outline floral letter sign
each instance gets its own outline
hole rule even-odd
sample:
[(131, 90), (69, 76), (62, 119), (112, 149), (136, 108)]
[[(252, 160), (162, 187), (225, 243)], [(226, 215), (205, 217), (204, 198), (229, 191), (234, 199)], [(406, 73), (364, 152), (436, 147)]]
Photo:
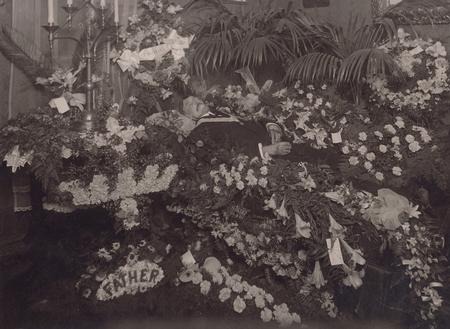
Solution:
[(96, 294), (97, 299), (102, 301), (111, 300), (127, 294), (135, 295), (138, 292), (144, 293), (149, 288), (155, 287), (164, 277), (164, 272), (158, 265), (147, 260), (143, 260), (131, 265), (127, 264), (120, 267), (116, 272), (109, 275), (101, 284)]

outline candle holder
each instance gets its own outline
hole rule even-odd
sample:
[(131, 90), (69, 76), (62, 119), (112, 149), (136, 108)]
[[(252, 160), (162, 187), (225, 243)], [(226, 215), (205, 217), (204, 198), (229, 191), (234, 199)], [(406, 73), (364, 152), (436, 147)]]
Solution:
[[(118, 40), (120, 27), (117, 22), (112, 26), (108, 26), (106, 21), (107, 9), (105, 6), (98, 7), (93, 4), (91, 0), (82, 0), (80, 6), (70, 5), (63, 6), (62, 8), (67, 14), (67, 19), (61, 28), (55, 24), (44, 25), (43, 28), (48, 32), (50, 48), (50, 57), (51, 65), (53, 62), (53, 44), (55, 40), (62, 39), (71, 40), (77, 42), (80, 47), (84, 49), (83, 58), (86, 62), (86, 71), (84, 84), (86, 96), (86, 105), (84, 113), (84, 121), (81, 126), (81, 130), (88, 131), (92, 129), (92, 124), (94, 113), (96, 103), (94, 99), (95, 95), (95, 87), (93, 79), (93, 63), (95, 60), (96, 50), (99, 43), (106, 37), (109, 42), (111, 39), (111, 30), (115, 29), (116, 40)], [(62, 27), (67, 26), (69, 31), (71, 31), (73, 19), (83, 10), (87, 10), (87, 18), (84, 25), (85, 31), (85, 38), (78, 38), (68, 35), (60, 36), (57, 32), (63, 31)], [(95, 24), (98, 18), (100, 19), (100, 24)]]
[(68, 29), (71, 30), (72, 28), (72, 22), (73, 16), (78, 10), (78, 8), (76, 6), (70, 5), (71, 6), (67, 5), (62, 7), (65, 12), (67, 13), (67, 17)]

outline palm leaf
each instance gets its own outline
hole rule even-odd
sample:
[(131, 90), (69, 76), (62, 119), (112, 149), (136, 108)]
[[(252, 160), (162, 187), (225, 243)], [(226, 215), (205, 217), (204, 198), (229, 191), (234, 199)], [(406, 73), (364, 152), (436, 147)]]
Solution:
[(287, 81), (299, 80), (305, 83), (318, 81), (335, 80), (336, 76), (341, 65), (341, 59), (330, 54), (315, 52), (303, 56), (295, 60), (290, 66), (287, 71), (286, 78)]
[(336, 78), (338, 83), (347, 83), (352, 82), (359, 83), (363, 81), (363, 79), (376, 75), (385, 75), (390, 74), (399, 75), (400, 69), (392, 57), (380, 49), (369, 48), (365, 49), (359, 49), (343, 60), (338, 74)]
[(37, 77), (48, 76), (51, 72), (49, 64), (45, 59), (45, 57), (35, 45), (23, 36), (20, 32), (11, 29), (3, 25), (0, 29), (0, 51), (7, 59), (13, 63), (34, 83)]
[(248, 66), (252, 67), (259, 66), (263, 64), (271, 62), (273, 60), (278, 60), (282, 59), (284, 53), (290, 51), (285, 48), (283, 43), (275, 36), (266, 36), (247, 37), (236, 49), (236, 63), (240, 66)]

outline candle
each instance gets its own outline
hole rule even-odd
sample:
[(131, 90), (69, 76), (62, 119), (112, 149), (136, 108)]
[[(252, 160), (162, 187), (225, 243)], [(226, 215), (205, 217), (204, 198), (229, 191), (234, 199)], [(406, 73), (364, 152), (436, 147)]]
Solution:
[(118, 0), (114, 0), (114, 22), (117, 24), (119, 24), (119, 9)]
[(48, 0), (48, 24), (50, 25), (54, 24), (54, 11), (53, 0)]
[(104, 9), (106, 6), (106, 0), (101, 0), (100, 3), (100, 7)]
[(72, 7), (73, 3), (73, 0), (67, 0), (67, 7)]

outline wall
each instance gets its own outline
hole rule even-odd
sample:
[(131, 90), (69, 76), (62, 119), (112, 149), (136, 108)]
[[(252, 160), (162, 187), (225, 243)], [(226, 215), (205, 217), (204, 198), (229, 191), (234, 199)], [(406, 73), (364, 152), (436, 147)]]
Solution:
[[(8, 120), (9, 114), (8, 104), (9, 94), (9, 88), (10, 74), (11, 66), (8, 60), (0, 53), (0, 109), (0, 127)], [(11, 24), (11, 14), (12, 0), (8, 0), (0, 8), (0, 22), (8, 26), (12, 25)]]
[(309, 9), (304, 9), (303, 4), (303, 0), (298, 0), (294, 1), (290, 0), (251, 0), (243, 1), (223, 0), (224, 5), (234, 13), (239, 14), (248, 10), (260, 8), (269, 4), (273, 6), (284, 7), (286, 8), (290, 1), (292, 3), (294, 8), (298, 8), (303, 9), (314, 18), (324, 21), (329, 22), (345, 27), (347, 24), (351, 16), (359, 15), (362, 18), (368, 22), (370, 22), (372, 13), (371, 0), (330, 0), (330, 6), (326, 7)]

